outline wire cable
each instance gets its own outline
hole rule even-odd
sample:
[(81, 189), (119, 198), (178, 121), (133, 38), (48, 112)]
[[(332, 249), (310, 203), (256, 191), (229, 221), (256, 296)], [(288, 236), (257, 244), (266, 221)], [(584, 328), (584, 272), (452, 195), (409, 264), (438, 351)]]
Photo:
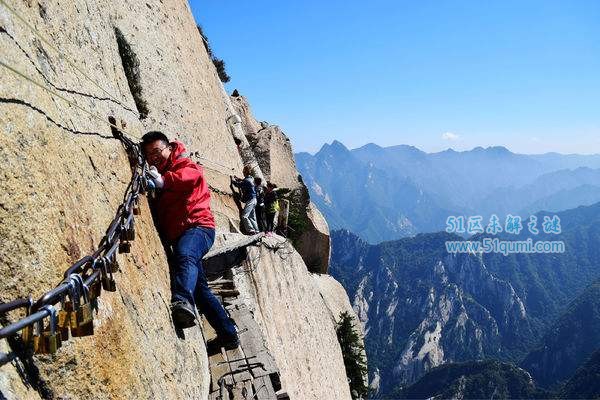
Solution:
[[(120, 127), (116, 125), (111, 123), (98, 115), (86, 109), (74, 102), (65, 98), (65, 97), (29, 76), (13, 67), (7, 64), (7, 63), (0, 59), (0, 65), (4, 67), (16, 75), (30, 82), (54, 96), (62, 100), (68, 104), (82, 111), (92, 117), (118, 130), (123, 132), (139, 141), (141, 138), (140, 136), (134, 135)], [(1, 3), (4, 0), (0, 0)]]
[(19, 20), (35, 34), (41, 41), (47, 45), (56, 52), (73, 68), (82, 75), (88, 80), (101, 90), (113, 100), (127, 110), (135, 114), (139, 117), (139, 113), (132, 109), (125, 106), (108, 91), (100, 85), (84, 71), (80, 68), (73, 62), (60, 50), (54, 45), (50, 42), (38, 31), (22, 16), (13, 8), (7, 4), (5, 0), (0, 0), (0, 4), (1, 4), (7, 9)]

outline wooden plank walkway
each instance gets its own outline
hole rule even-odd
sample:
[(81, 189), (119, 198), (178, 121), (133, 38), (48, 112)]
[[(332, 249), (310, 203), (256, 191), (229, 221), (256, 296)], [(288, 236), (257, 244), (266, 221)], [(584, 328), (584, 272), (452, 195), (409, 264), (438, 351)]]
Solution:
[(209, 251), (203, 258), (203, 267), (208, 280), (211, 281), (224, 279), (228, 274), (230, 277), (230, 272), (231, 268), (240, 265), (243, 261), (247, 259), (247, 247), (260, 241), (265, 233), (260, 233), (252, 236), (247, 236), (235, 241), (225, 241), (222, 246), (217, 247)]
[(253, 377), (257, 378), (274, 374), (278, 376), (279, 372), (274, 359), (269, 352), (264, 339), (260, 333), (260, 328), (254, 319), (249, 309), (243, 304), (234, 304), (226, 308), (227, 310), (236, 323), (239, 331), (241, 346), (247, 354), (251, 354), (254, 358), (250, 366)]
[[(273, 357), (269, 351), (259, 326), (248, 307), (238, 299), (239, 293), (231, 277), (231, 268), (240, 264), (241, 255), (246, 256), (245, 247), (255, 243), (265, 234), (261, 233), (235, 242), (229, 243), (210, 252), (204, 257), (210, 269), (207, 273), (210, 288), (220, 300), (226, 304), (226, 309), (236, 324), (240, 341), (240, 347), (232, 350), (221, 349), (209, 355), (209, 365), (211, 377), (211, 384), (209, 396), (209, 400), (275, 400), (288, 398), (286, 393), (281, 389), (280, 374)], [(216, 338), (216, 333), (204, 318), (203, 320), (204, 337), (207, 341)], [(215, 260), (220, 257), (224, 259)]]
[(260, 240), (266, 233), (262, 232), (257, 234), (250, 236), (234, 242), (225, 242), (225, 245), (216, 248), (209, 251), (203, 258), (203, 260), (207, 260), (225, 253), (253, 244)]

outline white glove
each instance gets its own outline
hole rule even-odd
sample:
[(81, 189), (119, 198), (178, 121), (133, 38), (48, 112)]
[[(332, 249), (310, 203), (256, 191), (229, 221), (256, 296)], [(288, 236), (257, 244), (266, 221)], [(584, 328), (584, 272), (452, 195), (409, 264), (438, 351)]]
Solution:
[(164, 180), (161, 174), (160, 174), (155, 166), (151, 166), (148, 171), (148, 173), (150, 176), (156, 188), (160, 189), (163, 188), (164, 184)]

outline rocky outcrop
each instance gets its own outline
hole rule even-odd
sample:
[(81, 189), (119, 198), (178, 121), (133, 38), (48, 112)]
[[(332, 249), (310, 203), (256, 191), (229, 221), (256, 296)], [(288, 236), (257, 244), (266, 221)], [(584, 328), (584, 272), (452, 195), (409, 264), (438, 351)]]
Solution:
[(248, 261), (243, 268), (235, 269), (233, 279), (240, 292), (240, 297), (253, 313), (265, 336), (269, 347), (276, 360), (281, 373), (282, 385), (291, 397), (297, 399), (349, 399), (350, 395), (341, 352), (337, 339), (334, 322), (330, 312), (332, 302), (349, 303), (347, 296), (339, 284), (335, 293), (329, 293), (336, 298), (328, 302), (321, 297), (320, 286), (306, 269), (299, 254), (295, 251), (291, 244), (279, 237), (264, 238), (261, 246), (248, 248)]
[[(35, 35), (4, 7), (0, 5), (0, 46), (8, 64), (60, 94), (68, 100), (104, 119), (111, 115), (127, 122), (127, 131), (136, 136), (149, 129), (162, 129), (170, 136), (182, 140), (193, 150), (220, 160), (220, 164), (240, 168), (241, 164), (225, 122), (228, 113), (220, 82), (199, 40), (188, 40), (198, 35), (190, 11), (184, 3), (172, 2), (127, 3), (100, 1), (93, 4), (46, 2), (10, 2), (17, 12), (36, 28), (45, 39), (61, 50), (62, 56)], [(0, 251), (1, 300), (5, 301), (31, 293), (36, 298), (58, 283), (68, 265), (94, 249), (114, 215), (130, 177), (127, 158), (120, 144), (111, 137), (109, 126), (2, 67), (0, 97), (1, 131), (0, 236), (4, 245)], [(38, 383), (26, 389), (45, 398), (204, 398), (208, 392), (208, 372), (205, 348), (200, 330), (190, 330), (185, 340), (178, 338), (171, 323), (168, 304), (170, 299), (167, 262), (146, 203), (142, 200), (142, 212), (136, 225), (136, 240), (130, 255), (119, 255), (122, 273), (118, 276), (118, 292), (101, 296), (94, 336), (68, 341), (56, 356), (37, 356), (19, 359), (2, 367), (2, 376), (16, 376), (15, 371)], [(131, 93), (119, 48), (115, 28), (120, 30), (138, 61), (138, 77), (148, 116), (142, 118)], [(18, 398), (23, 394), (18, 380), (10, 379), (0, 389), (5, 398)], [(221, 174), (224, 167), (206, 162), (207, 175)], [(226, 201), (215, 200), (215, 209), (227, 212)], [(157, 29), (157, 21), (172, 27), (168, 30)], [(94, 84), (72, 66), (70, 62), (92, 79)]]
[(301, 233), (295, 242), (295, 246), (299, 253), (303, 255), (303, 259), (310, 271), (321, 273), (323, 274), (328, 272), (330, 256), (331, 244), (329, 232), (329, 228), (327, 222), (317, 207), (311, 201), (307, 207), (306, 222), (307, 226)]
[[(352, 315), (355, 314), (349, 299), (344, 288), (339, 282), (329, 275), (319, 274), (311, 274), (312, 278), (317, 286), (322, 297), (330, 313), (332, 321), (335, 323), (339, 322), (341, 313), (346, 312)], [(362, 324), (355, 318), (354, 323), (355, 329), (362, 334)]]
[(301, 176), (297, 170), (289, 138), (283, 132), (278, 126), (263, 122), (258, 122), (253, 116), (249, 105), (245, 97), (239, 95), (230, 97), (242, 121), (242, 125), (246, 130), (246, 136), (265, 178), (281, 187), (289, 188), (293, 191), (289, 196), (290, 202), (289, 235), (298, 251), (311, 272), (326, 273), (329, 265), (330, 249), (329, 227), (325, 219), (314, 204), (310, 200), (308, 190), (304, 184)]
[[(137, 140), (147, 130), (159, 130), (185, 143), (193, 158), (202, 164), (213, 194), (212, 203), (219, 231), (230, 232), (239, 224), (239, 212), (229, 185), (229, 175), (240, 171), (247, 160), (235, 143), (241, 129), (230, 122), (236, 112), (204, 48), (187, 3), (170, 0), (120, 2), (101, 0), (94, 2), (9, 2), (12, 8), (39, 32), (39, 38), (10, 11), (0, 4), (0, 47), (6, 63), (53, 93), (0, 66), (0, 226), (0, 302), (31, 294), (36, 298), (61, 281), (64, 270), (79, 258), (94, 251), (121, 201), (131, 174), (126, 153), (104, 122), (110, 115), (126, 124), (125, 133)], [(121, 271), (117, 276), (117, 292), (101, 295), (94, 336), (66, 341), (56, 356), (28, 356), (20, 351), (18, 340), (2, 341), (2, 350), (17, 354), (17, 359), (0, 367), (0, 397), (13, 398), (133, 399), (144, 398), (207, 398), (209, 378), (206, 350), (200, 329), (187, 329), (183, 338), (176, 335), (169, 313), (170, 290), (167, 262), (144, 197), (141, 216), (136, 217), (136, 236), (131, 253), (118, 255)], [(271, 272), (256, 280), (258, 290), (252, 304), (265, 316), (261, 321), (294, 398), (324, 398), (325, 388), (340, 398), (350, 398), (344, 387), (342, 357), (324, 305), (301, 257), (294, 250), (287, 260), (264, 249), (262, 268)], [(277, 168), (298, 180), (288, 141), (284, 140), (273, 152), (286, 150), (290, 157), (278, 159)], [(298, 289), (283, 291), (275, 297), (271, 291), (282, 285)], [(22, 315), (15, 311), (2, 319), (2, 325)], [(243, 134), (242, 147), (248, 142)]]
[(280, 186), (295, 190), (303, 187), (302, 181), (296, 168), (292, 153), (290, 140), (277, 125), (272, 125), (266, 122), (258, 122), (253, 116), (248, 102), (245, 97), (240, 95), (235, 97), (231, 96), (231, 101), (237, 113), (240, 117), (249, 143), (258, 161), (260, 168), (263, 172), (266, 179)]
[[(352, 306), (345, 290), (341, 284), (330, 275), (320, 274), (312, 274), (312, 277), (317, 286), (322, 297), (330, 313), (330, 315), (335, 327), (340, 320), (340, 315), (345, 312), (352, 316), (353, 327), (360, 337), (362, 345), (364, 346), (364, 335), (363, 326), (357, 316)], [(364, 377), (364, 382), (368, 382), (368, 377), (366, 373)], [(366, 351), (362, 353), (366, 361), (367, 359)]]

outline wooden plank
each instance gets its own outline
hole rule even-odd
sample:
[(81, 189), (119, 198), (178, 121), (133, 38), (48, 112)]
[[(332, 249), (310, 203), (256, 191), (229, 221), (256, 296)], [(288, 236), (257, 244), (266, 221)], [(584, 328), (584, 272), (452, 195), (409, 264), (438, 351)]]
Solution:
[(240, 295), (240, 293), (238, 290), (232, 289), (234, 290), (224, 289), (214, 289), (213, 292), (214, 294), (225, 298), (226, 297), (236, 297)]
[(267, 349), (265, 341), (261, 334), (260, 328), (254, 319), (249, 309), (244, 305), (238, 305), (232, 307), (228, 307), (228, 311), (236, 323), (239, 329), (240, 342), (246, 356), (253, 356), (251, 363), (262, 363), (263, 367), (253, 367), (252, 372), (254, 377), (259, 377), (279, 372), (274, 359)]
[(209, 394), (209, 400), (231, 400), (229, 394), (229, 393), (226, 388), (223, 388), (223, 392), (222, 394), (220, 389), (219, 389), (210, 393)]
[(233, 400), (249, 400), (253, 398), (253, 394), (251, 381), (247, 381), (243, 382), (239, 382), (234, 386), (233, 391)]
[(290, 400), (290, 398), (286, 391), (280, 390), (281, 391), (276, 392), (276, 399), (279, 400)]
[(214, 284), (232, 284), (234, 283), (232, 279), (228, 279), (222, 278), (221, 279), (217, 279), (209, 283)]
[(259, 233), (234, 242), (224, 242), (228, 244), (226, 244), (211, 250), (203, 257), (203, 260), (207, 260), (214, 257), (234, 250), (239, 248), (248, 246), (256, 242), (262, 238), (266, 234), (263, 232)]
[(244, 388), (242, 384), (240, 383), (235, 385), (234, 386), (232, 390), (232, 396), (234, 400), (240, 400), (244, 399), (243, 394), (243, 390)]
[[(211, 380), (211, 393), (220, 391), (220, 386), (219, 381), (221, 377), (225, 376), (225, 383), (229, 384), (233, 384), (233, 381), (231, 377), (228, 373), (230, 372), (229, 365), (226, 356), (223, 352), (218, 352), (214, 354), (209, 354), (208, 358)], [(204, 318), (203, 328), (206, 340), (208, 341), (216, 338), (216, 332)]]
[(230, 368), (233, 373), (232, 379), (236, 383), (240, 383), (246, 380), (251, 380), (252, 376), (246, 362), (245, 356), (239, 347), (235, 349), (226, 351), (227, 357), (229, 361)]
[(213, 285), (209, 283), (208, 285), (211, 290), (214, 291), (229, 291), (238, 290), (232, 285)]
[[(279, 372), (274, 359), (267, 347), (259, 326), (248, 307), (239, 300), (239, 294), (231, 277), (230, 269), (233, 264), (238, 263), (242, 256), (246, 257), (246, 249), (241, 254), (240, 249), (258, 241), (264, 234), (259, 234), (218, 248), (204, 256), (211, 261), (205, 263), (207, 275), (209, 279), (209, 286), (220, 302), (225, 304), (230, 315), (237, 325), (241, 344), (238, 348), (230, 350), (221, 349), (220, 353), (209, 355), (209, 365), (211, 376), (211, 384), (210, 399), (235, 400), (243, 399), (274, 400), (278, 398), (276, 391), (281, 388), (279, 381)], [(204, 333), (207, 341), (216, 337), (216, 333), (204, 319)], [(230, 397), (227, 387), (231, 390), (232, 397)]]
[(224, 288), (233, 289), (235, 288), (233, 280), (221, 278), (219, 278), (208, 282), (209, 287), (214, 288)]
[(214, 292), (214, 291), (223, 290), (238, 290), (232, 285), (212, 285), (209, 281), (208, 285), (210, 289)]
[(220, 381), (223, 376), (225, 376), (225, 383), (233, 384), (230, 378), (229, 381), (227, 378), (229, 371), (228, 365), (224, 358), (220, 355), (216, 355), (209, 358), (209, 364), (211, 379), (211, 391), (218, 391), (220, 386)]

